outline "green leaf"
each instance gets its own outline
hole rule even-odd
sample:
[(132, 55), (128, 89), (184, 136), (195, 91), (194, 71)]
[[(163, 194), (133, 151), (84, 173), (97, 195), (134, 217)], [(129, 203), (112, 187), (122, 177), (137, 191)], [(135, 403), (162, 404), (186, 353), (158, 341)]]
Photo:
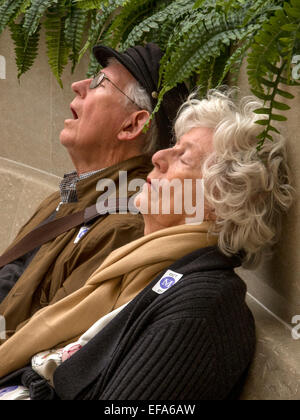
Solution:
[(280, 131), (274, 127), (270, 125), (269, 127), (269, 131), (272, 131), (278, 134), (280, 134)]
[(254, 113), (262, 115), (263, 114), (269, 114), (270, 116), (271, 112), (271, 109), (267, 108), (261, 108), (254, 110)]
[(97, 9), (98, 11), (103, 3), (103, 0), (73, 0), (73, 2), (76, 6), (77, 7), (81, 9), (88, 10)]
[(83, 39), (85, 34), (86, 26), (89, 15), (87, 11), (82, 9), (77, 9), (73, 7), (69, 15), (66, 19), (65, 24), (65, 38), (66, 44), (70, 47), (71, 51), (70, 59), (71, 59), (73, 64), (72, 67), (72, 73), (73, 73), (77, 64), (79, 60), (79, 54), (82, 47)]
[(90, 61), (88, 70), (86, 76), (88, 78), (94, 77), (100, 71), (101, 67), (100, 65), (92, 53), (91, 53), (90, 57)]
[(31, 0), (31, 5), (27, 10), (25, 14), (25, 18), (23, 26), (25, 38), (28, 39), (31, 35), (35, 33), (39, 25), (41, 18), (49, 7), (58, 3), (58, 0)]
[(179, 21), (185, 18), (190, 10), (195, 0), (177, 0), (172, 2), (166, 7), (162, 9), (143, 20), (135, 26), (129, 34), (122, 46), (122, 50), (125, 50), (130, 47), (141, 43), (144, 41), (155, 41), (163, 48), (165, 48), (168, 42), (170, 37), (174, 32), (174, 30)]
[(203, 5), (204, 2), (205, 4), (205, 0), (196, 0), (195, 4), (194, 5), (195, 10), (196, 9)]
[(269, 120), (257, 120), (256, 123), (257, 124), (264, 126), (268, 126), (269, 124)]
[(288, 105), (277, 101), (273, 101), (272, 104), (274, 108), (278, 110), (287, 111), (291, 109), (292, 108)]
[(289, 17), (294, 18), (300, 19), (300, 8), (294, 7), (292, 7), (287, 3), (284, 4), (284, 9)]
[(285, 24), (290, 23), (289, 20), (282, 9), (278, 9), (273, 16), (269, 17), (269, 20), (264, 22), (261, 29), (255, 36), (255, 41), (251, 46), (251, 50), (248, 57), (248, 66), (247, 71), (249, 81), (253, 90), (264, 92), (264, 87), (271, 88), (276, 87), (270, 77), (269, 79), (268, 73), (278, 74), (278, 69), (277, 65), (281, 60), (281, 54), (279, 44), (279, 39), (286, 36), (287, 32), (280, 28)]
[[(202, 66), (211, 58), (217, 58), (223, 53), (224, 49), (230, 45), (232, 40), (238, 41), (242, 39), (248, 31), (246, 27), (237, 29), (237, 16), (230, 15), (227, 19), (222, 15), (217, 15), (214, 13), (207, 18), (204, 25), (203, 15), (199, 14), (198, 20), (193, 21), (190, 28), (188, 37), (184, 37), (169, 47), (162, 63), (161, 75), (164, 85), (174, 86), (188, 78), (194, 72), (201, 72)], [(242, 15), (238, 20), (240, 24), (242, 20)]]
[(31, 68), (37, 56), (38, 52), (38, 48), (40, 33), (40, 25), (34, 34), (25, 42), (24, 34), (24, 30), (22, 26), (22, 23), (18, 24), (11, 22), (9, 25), (11, 33), (15, 46), (16, 59), (16, 63), (18, 70), (18, 79)]
[(152, 12), (156, 2), (155, 0), (129, 0), (124, 2), (123, 6), (116, 15), (111, 25), (110, 30), (110, 36), (108, 40), (109, 45), (113, 48), (118, 48), (121, 44), (125, 42), (127, 38), (136, 25), (142, 20), (150, 16)]
[(281, 29), (285, 31), (292, 32), (297, 31), (298, 29), (298, 25), (296, 24), (286, 24), (281, 27)]
[(61, 77), (64, 69), (68, 61), (68, 57), (70, 49), (67, 45), (65, 41), (65, 22), (66, 18), (61, 16), (61, 11), (59, 7), (50, 13), (48, 13), (44, 24), (46, 29), (46, 40), (48, 59), (50, 67), (60, 86), (63, 88)]
[(15, 18), (19, 11), (23, 6), (24, 4), (24, 0), (6, 0), (1, 3), (0, 8), (0, 32), (1, 34), (9, 22), (10, 23)]
[(273, 137), (265, 131), (262, 132), (262, 133), (257, 136), (257, 138), (263, 140), (263, 142), (266, 138), (272, 141), (273, 141)]
[(271, 95), (266, 94), (263, 92), (258, 91), (254, 89), (251, 89), (251, 92), (258, 98), (266, 102), (267, 101), (268, 101), (272, 100), (273, 96)]
[(287, 121), (287, 117), (281, 115), (275, 114), (271, 114), (271, 119), (277, 121), (282, 121), (280, 122)]
[[(243, 46), (236, 49), (227, 60), (226, 64), (221, 77), (218, 82), (218, 86), (220, 86), (223, 82), (226, 76), (231, 70), (233, 68), (238, 65), (238, 71), (239, 71), (242, 64), (247, 51), (248, 51), (253, 41), (251, 38), (250, 40), (246, 41), (244, 41), (244, 45)], [(241, 40), (241, 43), (243, 43), (243, 40)], [(247, 36), (246, 34), (245, 39)]]
[(258, 77), (260, 78), (258, 79), (260, 83), (266, 86), (271, 88), (275, 88), (276, 86), (275, 82), (268, 80), (262, 77)]
[(280, 89), (279, 90), (278, 88), (276, 93), (281, 96), (288, 99), (294, 99), (295, 96), (292, 94), (288, 92), (284, 91)]

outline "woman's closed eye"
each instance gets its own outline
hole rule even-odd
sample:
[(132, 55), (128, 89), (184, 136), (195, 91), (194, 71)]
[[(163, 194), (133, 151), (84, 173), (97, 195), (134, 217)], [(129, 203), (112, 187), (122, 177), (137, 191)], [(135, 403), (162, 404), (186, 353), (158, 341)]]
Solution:
[(190, 159), (188, 157), (186, 152), (181, 153), (179, 155), (179, 159), (182, 164), (189, 166), (191, 165), (190, 163)]
[(190, 166), (190, 164), (186, 161), (184, 159), (180, 158), (180, 162), (185, 165), (188, 166)]

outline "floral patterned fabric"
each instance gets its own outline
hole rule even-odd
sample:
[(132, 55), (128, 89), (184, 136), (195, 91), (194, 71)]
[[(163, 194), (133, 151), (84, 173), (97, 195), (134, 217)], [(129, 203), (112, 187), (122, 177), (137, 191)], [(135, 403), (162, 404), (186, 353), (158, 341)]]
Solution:
[(53, 376), (55, 371), (57, 367), (67, 360), (74, 354), (82, 348), (82, 345), (78, 343), (73, 343), (62, 349), (51, 350), (40, 353), (36, 355), (32, 358), (32, 369), (37, 373), (44, 378), (49, 382), (52, 387), (53, 385)]
[(0, 400), (30, 400), (30, 396), (29, 391), (27, 388), (20, 386), (11, 386), (0, 390)]

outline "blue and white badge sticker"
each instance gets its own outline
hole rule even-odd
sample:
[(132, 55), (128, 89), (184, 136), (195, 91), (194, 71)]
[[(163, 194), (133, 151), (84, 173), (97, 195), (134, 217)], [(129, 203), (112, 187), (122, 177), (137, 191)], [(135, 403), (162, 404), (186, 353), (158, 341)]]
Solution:
[(85, 226), (81, 228), (74, 242), (74, 244), (80, 243), (78, 242), (87, 234), (90, 229), (90, 228)]
[(168, 270), (155, 286), (154, 286), (152, 290), (157, 293), (159, 294), (163, 294), (164, 293), (177, 283), (183, 276), (183, 274), (177, 273), (173, 271), (169, 270)]

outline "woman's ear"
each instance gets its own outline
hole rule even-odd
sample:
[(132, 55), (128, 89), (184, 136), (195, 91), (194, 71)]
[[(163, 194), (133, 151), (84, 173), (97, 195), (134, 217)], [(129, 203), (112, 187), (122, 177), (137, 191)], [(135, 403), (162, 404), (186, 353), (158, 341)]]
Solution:
[(145, 110), (141, 110), (131, 114), (124, 122), (122, 126), (120, 131), (117, 136), (118, 140), (123, 141), (129, 141), (137, 139), (142, 133), (145, 125), (148, 121), (150, 117), (149, 112)]

